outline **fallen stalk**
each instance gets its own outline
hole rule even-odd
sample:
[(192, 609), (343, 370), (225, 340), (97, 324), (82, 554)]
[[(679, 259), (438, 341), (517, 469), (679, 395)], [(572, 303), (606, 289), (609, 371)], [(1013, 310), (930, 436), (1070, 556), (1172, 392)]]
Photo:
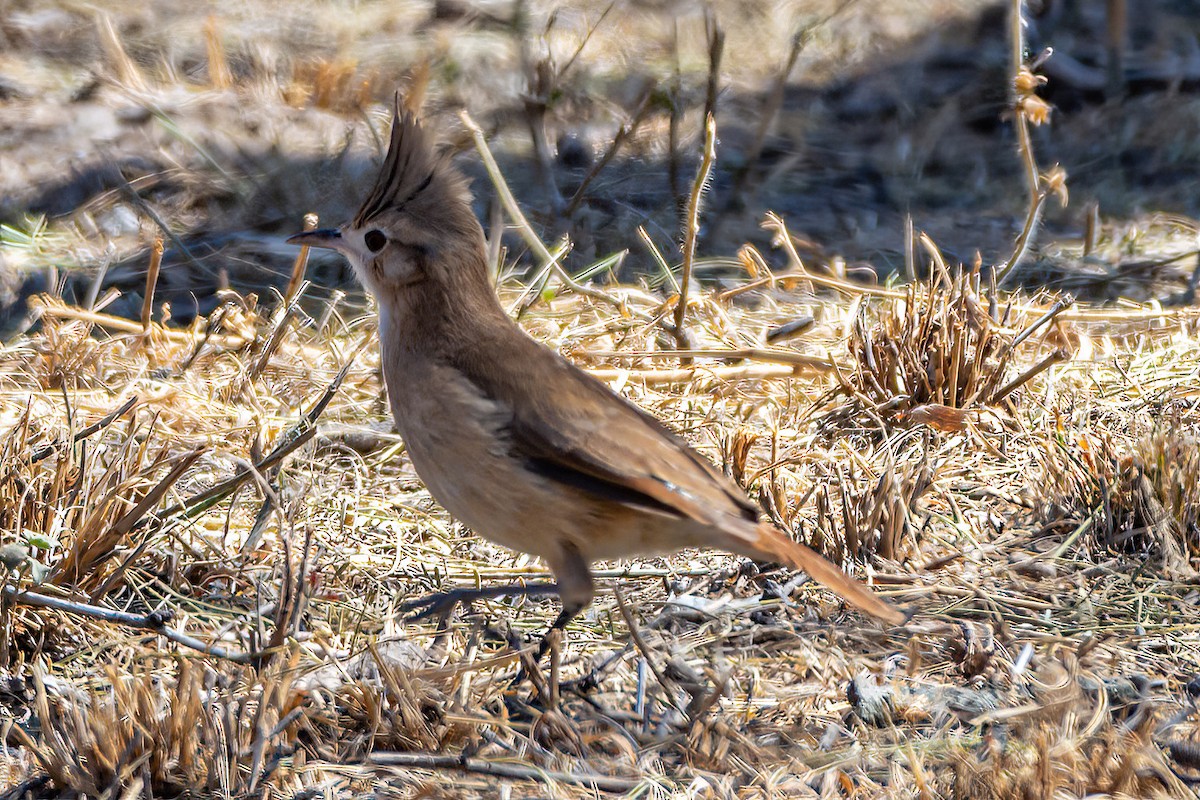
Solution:
[(820, 370), (833, 370), (833, 360), (826, 356), (813, 356), (790, 351), (759, 348), (724, 349), (718, 348), (698, 348), (700, 349), (654, 351), (584, 351), (588, 357), (606, 359), (621, 358), (709, 358), (731, 361), (746, 360), (767, 363), (809, 367)]
[(379, 767), (396, 767), (408, 769), (454, 770), (497, 777), (523, 779), (549, 784), (558, 783), (589, 787), (603, 792), (628, 792), (645, 783), (644, 779), (573, 773), (544, 769), (528, 764), (492, 761), (463, 755), (443, 755), (428, 753), (378, 752), (369, 755), (367, 763)]
[(172, 615), (170, 611), (165, 612), (157, 611), (142, 615), (118, 611), (84, 603), (66, 600), (28, 591), (22, 591), (13, 586), (4, 586), (3, 593), (8, 600), (21, 605), (49, 608), (142, 630), (151, 631), (181, 646), (218, 658), (240, 664), (254, 664), (256, 655), (227, 650), (184, 633), (165, 627)]
[[(622, 380), (650, 385), (659, 385), (675, 383), (688, 383), (706, 376), (714, 380), (728, 381), (737, 380), (753, 380), (795, 377), (803, 367), (780, 364), (750, 364), (746, 365), (719, 367), (695, 367), (675, 369), (657, 370), (587, 369), (588, 373), (602, 381), (611, 382)], [(833, 365), (828, 364), (823, 366), (833, 370)]]
[[(107, 329), (141, 335), (143, 331), (141, 322), (70, 306), (46, 295), (39, 297), (40, 313), (45, 316), (63, 319), (73, 319), (100, 326)], [(168, 341), (178, 343), (189, 343), (204, 335), (199, 331), (184, 330), (160, 327), (161, 335)], [(214, 334), (207, 337), (208, 341), (230, 349), (239, 349), (247, 344), (248, 340), (240, 336), (225, 334)]]

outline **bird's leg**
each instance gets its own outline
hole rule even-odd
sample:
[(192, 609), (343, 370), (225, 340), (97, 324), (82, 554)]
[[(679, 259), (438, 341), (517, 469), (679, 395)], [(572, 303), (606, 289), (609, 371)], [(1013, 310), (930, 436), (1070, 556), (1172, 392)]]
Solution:
[(560, 585), (553, 583), (538, 582), (521, 585), (510, 585), (476, 588), (461, 588), (433, 594), (400, 604), (401, 613), (412, 614), (407, 618), (410, 622), (437, 616), (444, 621), (459, 603), (467, 604), (479, 599), (507, 596), (536, 596), (560, 593)]
[[(588, 562), (573, 545), (564, 544), (554, 558), (544, 558), (556, 577), (563, 608), (542, 638), (531, 663), (536, 666), (549, 649), (561, 643), (566, 624), (581, 612), (593, 599), (595, 590)], [(514, 681), (515, 686), (526, 678), (526, 668), (523, 664)]]
[(557, 579), (557, 586), (563, 609), (551, 625), (549, 631), (543, 637), (535, 657), (535, 664), (543, 657), (551, 645), (550, 631), (563, 631), (568, 623), (593, 601), (595, 591), (590, 566), (574, 545), (564, 544), (555, 558), (545, 558)]

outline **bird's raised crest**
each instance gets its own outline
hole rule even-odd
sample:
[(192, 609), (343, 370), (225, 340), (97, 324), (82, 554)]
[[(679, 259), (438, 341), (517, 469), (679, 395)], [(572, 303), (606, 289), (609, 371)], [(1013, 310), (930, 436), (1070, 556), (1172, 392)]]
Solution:
[(353, 220), (355, 228), (363, 226), (380, 213), (388, 209), (401, 210), (431, 186), (440, 168), (444, 172), (447, 168), (441, 164), (426, 134), (411, 111), (401, 111), (398, 96), (392, 118), (389, 148), (375, 185)]

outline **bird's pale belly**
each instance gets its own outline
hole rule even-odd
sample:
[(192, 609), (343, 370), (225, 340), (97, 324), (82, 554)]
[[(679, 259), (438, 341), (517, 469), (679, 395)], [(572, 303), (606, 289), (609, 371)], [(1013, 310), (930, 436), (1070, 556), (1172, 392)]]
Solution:
[(562, 507), (562, 498), (543, 491), (509, 454), (504, 428), (511, 416), (506, 408), (478, 393), (469, 383), (446, 376), (435, 382), (443, 388), (436, 398), (411, 392), (392, 392), (393, 413), (415, 470), (435, 500), (455, 518), (476, 533), (509, 548), (539, 556), (553, 552), (557, 524), (571, 511)]

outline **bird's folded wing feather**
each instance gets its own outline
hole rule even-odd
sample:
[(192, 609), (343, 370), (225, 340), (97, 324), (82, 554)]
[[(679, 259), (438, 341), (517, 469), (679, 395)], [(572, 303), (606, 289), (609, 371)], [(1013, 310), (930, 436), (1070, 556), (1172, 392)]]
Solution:
[(552, 352), (534, 344), (536, 350), (523, 353), (530, 367), (523, 377), (532, 378), (540, 370), (550, 372), (536, 380), (514, 380), (509, 375), (476, 373), (470, 377), (486, 394), (508, 405), (513, 415), (507, 431), (512, 451), (545, 477), (611, 499), (660, 510), (708, 524), (719, 524), (730, 517), (750, 521), (757, 520), (758, 509), (746, 499), (741, 489), (660, 422)]

